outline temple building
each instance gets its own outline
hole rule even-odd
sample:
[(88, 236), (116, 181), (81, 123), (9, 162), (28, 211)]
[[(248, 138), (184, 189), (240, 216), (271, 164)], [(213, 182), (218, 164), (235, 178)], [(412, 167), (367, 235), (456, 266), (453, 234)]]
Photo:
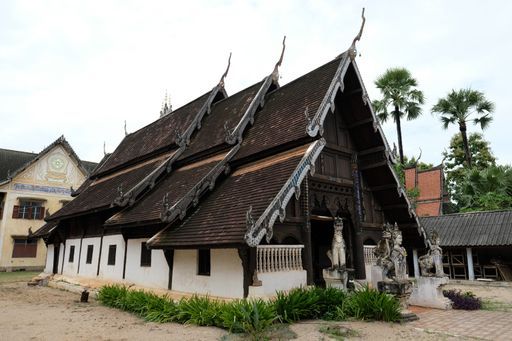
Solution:
[(425, 247), (425, 234), (393, 169), (394, 159), (375, 115), (355, 61), (355, 45), (336, 58), (282, 87), (278, 82), (281, 59), (263, 79), (232, 95), (228, 95), (224, 88), (226, 72), (213, 88), (182, 107), (165, 113), (156, 121), (126, 136), (115, 150), (76, 192), (77, 198), (46, 219), (48, 223), (39, 232), (49, 246), (45, 272), (187, 292), (224, 297), (239, 297), (271, 295), (277, 291), (308, 284), (323, 285), (322, 270), (331, 266), (327, 253), (332, 244), (334, 218), (341, 218), (344, 225), (343, 236), (346, 247), (346, 266), (354, 270), (355, 279), (366, 279), (364, 244), (375, 244), (381, 237), (384, 222), (397, 223), (403, 233), (404, 245), (408, 249)]
[(78, 188), (85, 181), (96, 165), (96, 163), (81, 161), (63, 136), (62, 136), (39, 153), (33, 153), (4, 149), (0, 149), (0, 271), (25, 270), (43, 270), (46, 260), (46, 248), (44, 242), (37, 238), (31, 238), (33, 233), (38, 231), (40, 227), (44, 225), (44, 218), (57, 211), (72, 199), (71, 194), (71, 187)]

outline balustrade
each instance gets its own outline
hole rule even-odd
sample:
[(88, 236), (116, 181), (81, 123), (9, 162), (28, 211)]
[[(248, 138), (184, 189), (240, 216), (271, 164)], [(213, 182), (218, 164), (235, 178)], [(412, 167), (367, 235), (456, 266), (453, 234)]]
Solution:
[(257, 264), (256, 268), (258, 273), (286, 271), (299, 270), (303, 270), (302, 263), (302, 251), (305, 245), (261, 245), (257, 247)]

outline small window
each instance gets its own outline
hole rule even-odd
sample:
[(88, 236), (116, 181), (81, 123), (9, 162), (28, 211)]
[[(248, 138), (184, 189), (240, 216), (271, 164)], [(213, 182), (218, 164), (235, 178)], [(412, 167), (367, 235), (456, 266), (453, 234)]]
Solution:
[(44, 211), (45, 209), (42, 205), (42, 201), (36, 201), (20, 200), (20, 204), (13, 207), (13, 213), (12, 218), (17, 219), (35, 219), (39, 220), (43, 219), (44, 215)]
[(198, 269), (197, 274), (199, 275), (210, 276), (210, 264), (211, 266), (210, 257), (210, 249), (199, 249), (198, 252)]
[(86, 260), (86, 264), (90, 264), (92, 263), (93, 251), (94, 246), (92, 245), (88, 245), (87, 248)]
[(69, 252), (69, 257), (68, 261), (69, 263), (73, 263), (74, 261), (75, 246), (71, 244)]
[(141, 245), (141, 261), (140, 263), (141, 267), (150, 267), (151, 265), (151, 258), (152, 250), (147, 248), (146, 242), (142, 242)]
[(108, 258), (107, 265), (115, 265), (116, 253), (116, 245), (110, 245), (109, 248), (108, 254)]
[(35, 258), (37, 255), (37, 240), (29, 239), (23, 239), (19, 238), (21, 239), (14, 239), (13, 251), (12, 256), (14, 258)]

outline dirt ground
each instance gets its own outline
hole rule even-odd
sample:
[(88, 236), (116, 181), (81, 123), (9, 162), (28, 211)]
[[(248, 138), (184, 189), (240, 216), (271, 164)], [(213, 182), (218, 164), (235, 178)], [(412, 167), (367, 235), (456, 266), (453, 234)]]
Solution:
[[(102, 306), (93, 299), (88, 303), (78, 303), (79, 294), (46, 287), (28, 287), (25, 282), (0, 283), (0, 339), (5, 340), (139, 340), (143, 339), (162, 340), (206, 340), (233, 339), (226, 331), (212, 327), (200, 327), (170, 323), (164, 324), (148, 323), (128, 313)], [(358, 336), (353, 336), (349, 339), (383, 340), (461, 340), (452, 336), (422, 331), (406, 324), (394, 324), (378, 322), (353, 322), (331, 323), (320, 321), (307, 321), (289, 326), (289, 333), (279, 338), (294, 337), (298, 340), (330, 340), (329, 336), (318, 331), (324, 326), (342, 326), (354, 330)]]

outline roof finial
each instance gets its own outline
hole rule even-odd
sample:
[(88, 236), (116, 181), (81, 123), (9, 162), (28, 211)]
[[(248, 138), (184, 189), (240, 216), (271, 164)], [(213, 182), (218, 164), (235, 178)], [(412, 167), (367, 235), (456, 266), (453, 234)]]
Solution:
[(106, 141), (104, 141), (103, 149), (104, 155), (105, 157), (107, 155), (106, 148)]
[(124, 131), (126, 137), (128, 135), (127, 130), (127, 122), (125, 119), (124, 124)]
[(353, 60), (355, 59), (357, 55), (356, 42), (360, 40), (363, 32), (363, 30), (365, 23), (366, 20), (364, 14), (365, 10), (364, 6), (362, 10), (362, 16), (361, 14), (362, 19), (362, 23), (358, 35), (354, 38), (352, 43), (348, 51), (351, 60)]
[(160, 112), (160, 117), (166, 116), (168, 114), (172, 113), (172, 107), (170, 99), (170, 97), (167, 92), (167, 90), (166, 89), (163, 105), (162, 103), (162, 108)]
[(224, 82), (225, 78), (227, 75), (229, 71), (230, 67), (230, 62), (232, 54), (231, 52), (230, 52), (228, 60), (228, 64), (226, 69), (219, 82), (219, 86), (224, 87)]
[(286, 35), (285, 35), (282, 42), (282, 51), (280, 57), (278, 61), (275, 65), (275, 67), (272, 74), (272, 77), (274, 81), (278, 81), (279, 77), (279, 67), (281, 66), (283, 59), (286, 45), (285, 44), (286, 39)]

